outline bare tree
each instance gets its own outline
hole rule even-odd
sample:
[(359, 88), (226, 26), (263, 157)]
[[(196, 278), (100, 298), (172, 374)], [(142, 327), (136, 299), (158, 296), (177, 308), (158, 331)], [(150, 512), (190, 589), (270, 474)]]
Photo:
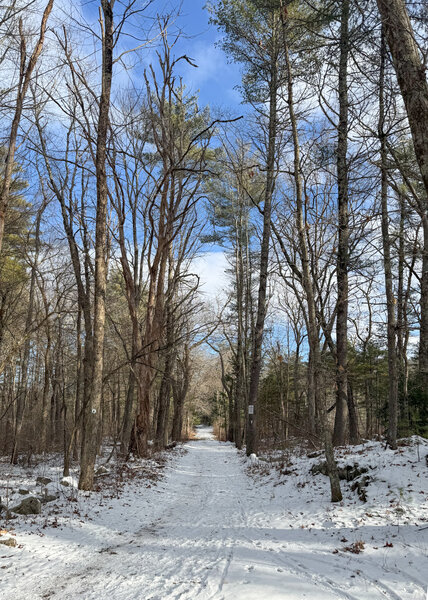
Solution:
[(40, 26), (38, 39), (30, 55), (28, 57), (27, 42), (27, 34), (25, 31), (22, 17), (19, 18), (18, 33), (20, 42), (19, 63), (19, 73), (13, 118), (11, 124), (8, 142), (4, 173), (0, 188), (0, 254), (2, 249), (5, 221), (9, 200), (18, 134), (24, 103), (34, 70), (43, 48), (48, 20), (53, 7), (54, 0), (49, 0), (44, 10)]

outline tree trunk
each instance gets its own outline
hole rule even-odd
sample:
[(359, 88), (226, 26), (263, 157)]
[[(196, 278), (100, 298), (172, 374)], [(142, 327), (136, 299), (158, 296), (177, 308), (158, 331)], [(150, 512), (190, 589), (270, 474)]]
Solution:
[(132, 433), (132, 429), (134, 420), (135, 396), (136, 381), (135, 374), (136, 364), (134, 360), (130, 366), (126, 397), (121, 429), (121, 442), (120, 451), (122, 456), (126, 456), (129, 449), (129, 445)]
[(399, 390), (400, 418), (405, 428), (405, 435), (410, 435), (410, 418), (408, 407), (408, 402), (407, 381), (408, 377), (407, 360), (407, 342), (409, 334), (407, 315), (407, 294), (405, 291), (405, 273), (406, 261), (405, 238), (406, 209), (403, 194), (399, 194), (400, 212), (400, 221), (398, 245), (398, 279), (397, 302), (397, 358), (399, 365)]
[(388, 409), (388, 426), (387, 439), (391, 448), (396, 449), (398, 410), (398, 379), (396, 353), (396, 326), (395, 303), (393, 284), (393, 278), (391, 254), (391, 243), (389, 233), (387, 162), (386, 137), (384, 131), (385, 108), (384, 87), (386, 51), (385, 37), (382, 31), (381, 48), (381, 63), (379, 85), (379, 118), (378, 131), (380, 142), (381, 168), (381, 209), (383, 253), (385, 288), (387, 308), (387, 329), (389, 392)]
[(318, 411), (324, 444), (328, 472), (331, 488), (331, 499), (333, 503), (342, 499), (330, 432), (328, 424), (325, 401), (320, 402), (321, 384), (321, 361), (315, 300), (310, 271), (307, 236), (306, 238), (307, 226), (303, 211), (303, 195), (300, 166), (300, 150), (296, 116), (294, 109), (293, 79), (286, 34), (286, 22), (284, 17), (283, 24), (283, 41), (287, 75), (287, 101), (292, 131), (294, 158), (294, 174), (296, 197), (296, 224), (298, 232), (299, 245), (302, 267), (302, 283), (306, 297), (307, 309), (307, 320), (309, 348), (308, 383), (309, 425), (311, 434), (315, 429), (315, 412)]
[[(172, 305), (173, 299), (169, 293), (167, 297), (168, 305), (166, 309), (167, 314), (166, 333), (166, 342), (164, 366), (164, 371), (162, 377), (159, 393), (158, 413), (157, 418), (155, 441), (157, 448), (162, 449), (168, 444), (168, 421), (171, 393), (171, 384), (173, 363), (174, 341), (174, 330)], [(172, 286), (172, 281), (170, 278), (170, 283)]]
[(184, 399), (180, 394), (174, 393), (173, 399), (174, 401), (174, 412), (173, 417), (172, 432), (171, 437), (173, 441), (178, 441), (178, 442), (182, 440), (183, 419)]
[(248, 417), (246, 435), (246, 456), (257, 452), (257, 431), (256, 426), (258, 389), (262, 363), (262, 350), (264, 327), (266, 312), (266, 303), (270, 240), (271, 236), (271, 209), (272, 199), (275, 183), (275, 161), (277, 126), (277, 109), (278, 77), (276, 27), (274, 22), (271, 54), (269, 92), (269, 109), (268, 142), (266, 162), (266, 185), (264, 197), (263, 228), (260, 258), (258, 300), (257, 315), (254, 333), (253, 349), (250, 378), (250, 384), (248, 404)]
[(404, 0), (376, 0), (382, 20), (385, 35), (391, 54), (401, 92), (405, 105), (413, 140), (417, 160), (420, 168), (425, 189), (428, 196), (428, 86), (425, 73), (425, 66), (422, 62)]
[(40, 249), (41, 245), (40, 232), (41, 219), (46, 205), (43, 203), (37, 214), (35, 228), (35, 255), (31, 270), (29, 297), (25, 330), (27, 338), (25, 342), (21, 370), (20, 384), (17, 399), (17, 403), (15, 419), (13, 446), (11, 458), (11, 464), (17, 463), (21, 431), (23, 424), (27, 401), (28, 391), (28, 375), (31, 341), (30, 332), (33, 325), (36, 281)]
[[(416, 158), (420, 169), (427, 198), (428, 196), (428, 85), (425, 72), (426, 67), (421, 58), (404, 0), (377, 0), (386, 38), (391, 54), (401, 92), (406, 109), (411, 131)], [(419, 356), (419, 369), (422, 389), (428, 390), (428, 206), (425, 198), (424, 203), (424, 245), (423, 268), (421, 287), (421, 322)]]
[(348, 367), (347, 361), (349, 288), (348, 283), (349, 252), (348, 179), (347, 151), (348, 145), (348, 79), (347, 75), (348, 67), (349, 39), (349, 0), (343, 0), (341, 13), (340, 52), (338, 85), (339, 105), (338, 140), (337, 148), (338, 220), (337, 280), (336, 354), (336, 409), (333, 438), (333, 445), (343, 445), (345, 441), (346, 408), (348, 403), (347, 390)]
[(173, 391), (174, 409), (172, 431), (172, 441), (181, 441), (183, 436), (183, 422), (184, 404), (190, 384), (190, 350), (188, 344), (185, 344), (182, 365), (182, 371), (183, 377), (181, 381), (173, 380)]
[(244, 337), (244, 322), (243, 318), (244, 302), (244, 283), (243, 262), (242, 241), (243, 237), (242, 228), (242, 198), (239, 196), (239, 214), (237, 217), (235, 262), (236, 260), (235, 272), (237, 307), (237, 337), (235, 367), (236, 376), (234, 404), (234, 441), (237, 448), (241, 450), (242, 446), (241, 413), (244, 397), (244, 384), (245, 356), (243, 347), (245, 342)]
[(351, 444), (359, 444), (360, 440), (358, 421), (358, 414), (355, 405), (354, 400), (353, 389), (352, 384), (348, 377), (347, 386), (347, 399), (348, 405), (349, 427), (349, 440)]
[(47, 323), (46, 346), (44, 360), (44, 380), (42, 398), (41, 429), (39, 451), (42, 452), (46, 452), (48, 444), (47, 443), (49, 419), (49, 399), (50, 383), (52, 375), (51, 344), (51, 328), (49, 319)]
[(105, 301), (107, 277), (107, 259), (106, 255), (107, 231), (107, 210), (108, 194), (106, 164), (107, 146), (107, 136), (109, 124), (109, 113), (113, 65), (113, 45), (114, 41), (113, 8), (114, 0), (101, 0), (103, 20), (101, 24), (102, 32), (102, 87), (99, 108), (97, 135), (96, 158), (95, 162), (97, 186), (97, 201), (95, 243), (95, 276), (94, 305), (92, 383), (89, 402), (87, 404), (85, 414), (85, 426), (82, 438), (81, 468), (79, 482), (79, 489), (86, 490), (91, 490), (93, 486), (94, 468), (97, 452), (98, 429), (100, 422), (102, 398), (103, 370), (103, 357), (105, 322)]
[(79, 303), (77, 310), (78, 310), (77, 320), (76, 343), (77, 350), (76, 355), (76, 387), (74, 407), (74, 424), (73, 447), (73, 456), (74, 460), (79, 460), (80, 456), (81, 436), (80, 437), (82, 416), (82, 389), (84, 384), (82, 358), (82, 341), (81, 337), (82, 331), (82, 311)]
[(420, 286), (420, 313), (421, 317), (419, 351), (419, 369), (422, 394), (424, 394), (425, 402), (428, 402), (428, 211), (423, 220), (423, 245), (422, 272)]
[(307, 224), (303, 206), (303, 194), (300, 170), (300, 151), (297, 124), (294, 108), (293, 80), (288, 48), (284, 33), (284, 46), (287, 74), (287, 85), (288, 89), (287, 102), (292, 130), (294, 158), (293, 162), (296, 200), (296, 226), (298, 233), (299, 250), (302, 267), (302, 284), (306, 296), (307, 312), (307, 323), (309, 350), (308, 375), (308, 404), (309, 430), (312, 435), (315, 431), (316, 410), (320, 371), (320, 352), (315, 300), (311, 278), (308, 247), (306, 235)]

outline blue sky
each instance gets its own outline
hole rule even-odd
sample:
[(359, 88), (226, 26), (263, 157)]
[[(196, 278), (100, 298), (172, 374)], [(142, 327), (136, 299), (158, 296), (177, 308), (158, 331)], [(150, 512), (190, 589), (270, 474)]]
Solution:
[[(200, 104), (223, 108), (232, 116), (238, 116), (246, 110), (241, 104), (241, 98), (236, 86), (240, 83), (241, 75), (239, 66), (229, 62), (221, 49), (215, 44), (221, 39), (222, 35), (217, 28), (209, 23), (209, 12), (204, 8), (206, 0), (155, 0), (146, 11), (146, 21), (139, 21), (143, 27), (148, 25), (156, 15), (179, 14), (170, 27), (170, 39), (174, 37), (179, 29), (182, 33), (181, 39), (175, 48), (177, 56), (185, 54), (199, 66), (195, 68), (183, 62), (179, 73), (189, 91), (194, 92), (199, 91)], [(89, 1), (81, 0), (80, 8), (88, 24), (98, 33), (99, 27), (98, 20), (99, 0)], [(155, 49), (148, 48), (139, 53), (147, 67), (150, 62), (156, 63)], [(138, 41), (123, 36), (121, 43), (127, 50), (137, 45)], [(130, 23), (124, 31), (132, 32), (137, 37), (142, 33)], [(138, 68), (127, 72), (126, 77), (136, 78), (140, 72)], [(115, 12), (120, 11), (122, 4), (116, 3)], [(132, 62), (132, 55), (128, 55), (128, 59)], [(120, 80), (122, 74), (116, 73)], [(116, 54), (121, 51), (116, 48)]]
[[(181, 14), (177, 23), (183, 30), (184, 36), (180, 46), (188, 56), (192, 58), (199, 68), (186, 67), (184, 74), (185, 82), (193, 92), (199, 88), (201, 104), (209, 104), (242, 113), (243, 108), (240, 102), (239, 91), (235, 89), (241, 79), (239, 67), (227, 61), (225, 54), (216, 44), (221, 38), (221, 33), (209, 21), (209, 12), (204, 8), (205, 0), (183, 0)], [(178, 3), (170, 3), (176, 6)]]

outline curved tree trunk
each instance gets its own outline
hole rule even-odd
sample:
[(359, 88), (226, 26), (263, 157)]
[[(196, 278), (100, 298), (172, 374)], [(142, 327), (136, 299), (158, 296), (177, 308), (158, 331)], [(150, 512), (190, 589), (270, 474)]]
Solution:
[(416, 158), (420, 169), (426, 193), (422, 203), (421, 209), (424, 232), (424, 245), (420, 301), (421, 317), (419, 355), (419, 368), (422, 390), (428, 390), (428, 200), (428, 85), (426, 77), (426, 66), (421, 58), (404, 0), (377, 0), (386, 38), (391, 54), (398, 81), (405, 106), (411, 131)]

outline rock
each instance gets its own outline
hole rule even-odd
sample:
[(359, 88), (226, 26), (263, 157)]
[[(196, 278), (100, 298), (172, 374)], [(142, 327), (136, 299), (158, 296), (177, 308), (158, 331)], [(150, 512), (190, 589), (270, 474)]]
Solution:
[(367, 502), (367, 491), (366, 489), (371, 480), (372, 479), (368, 476), (364, 476), (361, 480), (357, 481), (356, 481), (352, 484), (351, 489), (353, 491), (357, 491), (359, 497), (362, 502)]
[(109, 473), (109, 471), (105, 466), (101, 465), (102, 466), (99, 466), (95, 472), (95, 474), (96, 476), (105, 475)]
[(62, 479), (59, 483), (61, 483), (59, 484), (65, 487), (69, 487), (71, 485), (70, 481), (66, 479)]
[(27, 495), (29, 494), (29, 490), (25, 489), (19, 489), (18, 492), (20, 495)]
[(38, 498), (41, 502), (43, 504), (50, 502), (51, 502), (58, 499), (60, 495), (58, 492), (49, 490), (48, 488), (44, 488), (42, 491), (42, 495), (38, 496)]
[(323, 462), (316, 464), (315, 464), (311, 467), (310, 471), (312, 475), (322, 474), (326, 476), (328, 475), (327, 464), (324, 460)]
[(36, 483), (45, 486), (52, 482), (53, 481), (49, 478), (40, 476), (38, 478), (37, 476)]
[[(352, 481), (363, 474), (368, 472), (368, 469), (365, 467), (359, 467), (357, 463), (353, 465), (346, 465), (343, 467), (338, 467), (338, 474), (340, 480)], [(310, 471), (313, 475), (322, 474), (328, 476), (327, 462), (323, 461), (324, 462), (313, 465)]]
[(5, 539), (0, 539), (0, 544), (10, 547), (15, 547), (17, 546), (17, 542), (15, 538), (9, 538)]
[(31, 497), (26, 498), (18, 505), (10, 509), (13, 513), (22, 515), (39, 514), (41, 513), (41, 502), (38, 498), (30, 496)]
[(48, 494), (46, 489), (44, 495), (39, 497), (40, 502), (43, 504), (57, 500), (59, 496), (58, 494)]
[(348, 481), (352, 481), (363, 474), (368, 472), (368, 469), (365, 467), (359, 467), (357, 463), (353, 465), (347, 465), (341, 469), (340, 469), (342, 477), (339, 472), (339, 477)]

